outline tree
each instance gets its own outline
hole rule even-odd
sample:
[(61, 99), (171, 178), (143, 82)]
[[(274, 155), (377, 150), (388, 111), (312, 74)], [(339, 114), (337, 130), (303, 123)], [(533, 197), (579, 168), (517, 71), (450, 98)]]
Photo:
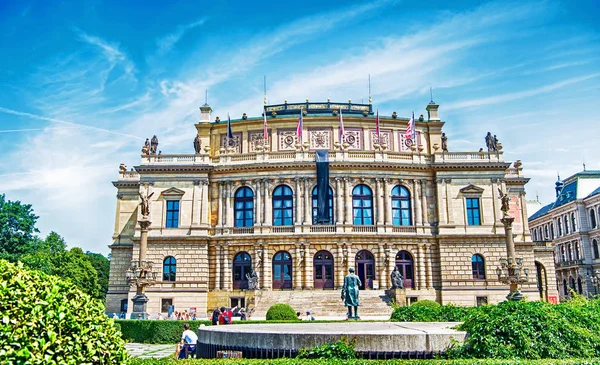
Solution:
[(108, 289), (109, 276), (110, 268), (110, 261), (104, 256), (102, 254), (94, 253), (87, 251), (86, 255), (97, 272), (98, 276), (98, 281), (100, 293), (98, 298), (104, 300)]
[(35, 242), (33, 234), (39, 232), (35, 225), (38, 218), (33, 212), (32, 206), (28, 204), (23, 204), (19, 201), (7, 201), (4, 194), (0, 194), (0, 257), (14, 262), (18, 260), (20, 256), (34, 251), (35, 246)]
[(68, 251), (64, 251), (53, 255), (51, 259), (53, 270), (52, 274), (70, 280), (84, 292), (95, 298), (101, 298), (100, 287), (98, 283), (98, 274), (91, 262), (88, 256), (86, 256), (80, 248), (75, 247)]

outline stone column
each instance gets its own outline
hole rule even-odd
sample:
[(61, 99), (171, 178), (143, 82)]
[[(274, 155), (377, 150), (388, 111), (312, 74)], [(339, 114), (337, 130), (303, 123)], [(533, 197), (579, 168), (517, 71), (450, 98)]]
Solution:
[(272, 206), (272, 199), (270, 191), (270, 184), (269, 179), (265, 179), (264, 182), (264, 203), (265, 207), (264, 224), (267, 226), (272, 226), (273, 219)]
[(374, 203), (376, 203), (376, 222), (377, 226), (379, 226), (383, 225), (383, 217), (384, 213), (383, 204), (383, 197), (382, 186), (381, 178), (377, 178), (375, 179), (376, 185), (376, 192), (375, 199)]
[(256, 201), (255, 208), (255, 225), (260, 226), (262, 225), (262, 212), (263, 206), (262, 202), (261, 181), (260, 179), (256, 179), (254, 180), (255, 188), (255, 203)]
[(418, 285), (417, 289), (423, 289), (425, 286), (425, 268), (424, 251), (423, 246), (424, 245), (420, 244), (417, 246), (418, 266)]
[(200, 180), (193, 180), (192, 201), (192, 211), (191, 226), (198, 226), (200, 222), (201, 195), (202, 186), (200, 184)]
[(312, 225), (312, 206), (311, 202), (312, 198), (312, 192), (310, 188), (311, 182), (309, 178), (305, 178), (304, 181), (304, 224), (307, 225)]
[(338, 242), (337, 244), (335, 257), (338, 259), (334, 261), (337, 267), (336, 268), (334, 274), (334, 284), (335, 288), (340, 288), (343, 284), (343, 275), (344, 269), (343, 271), (344, 263), (344, 256), (342, 247), (342, 243)]
[(223, 267), (223, 286), (222, 286), (224, 290), (231, 290), (232, 286), (232, 267), (230, 263), (229, 256), (229, 248), (230, 242), (226, 242), (223, 247), (223, 255), (222, 259)]
[(454, 222), (454, 217), (453, 200), (451, 196), (450, 187), (451, 179), (445, 179), (445, 187), (446, 211), (447, 223), (449, 224), (453, 224)]
[(313, 270), (313, 258), (315, 253), (313, 249), (309, 245), (305, 244), (305, 270), (304, 268), (305, 279), (304, 288), (310, 290), (314, 289)]
[(421, 210), (422, 208), (420, 198), (420, 181), (416, 179), (414, 180), (413, 181), (413, 200), (415, 208), (415, 218), (414, 223), (417, 227), (421, 227), (422, 225), (422, 215)]
[(234, 213), (232, 208), (233, 206), (233, 182), (228, 182), (226, 186), (226, 207), (225, 211), (226, 219), (226, 225), (229, 227), (233, 227), (234, 223)]
[(295, 187), (294, 201), (295, 213), (295, 224), (297, 225), (301, 225), (303, 217), (301, 209), (302, 205), (302, 197), (300, 185), (300, 178), (296, 177), (295, 179), (294, 177)]
[(348, 257), (347, 264), (347, 268), (345, 268), (344, 275), (348, 274), (347, 273), (347, 269), (351, 267), (355, 268), (356, 255), (357, 251), (354, 248), (351, 243), (347, 244)]
[(224, 224), (224, 213), (223, 209), (224, 189), (224, 182), (220, 181), (222, 182), (218, 182), (219, 191), (218, 192), (218, 215), (217, 226), (222, 227)]
[(379, 289), (383, 289), (387, 286), (385, 281), (386, 277), (385, 272), (385, 266), (384, 262), (385, 256), (385, 249), (382, 243), (381, 242), (378, 246), (378, 252), (376, 265), (377, 269), (375, 271), (378, 277), (377, 279), (379, 285)]
[(344, 223), (351, 226), (353, 224), (352, 217), (352, 205), (351, 186), (351, 182), (350, 178), (344, 178), (345, 192), (345, 216)]
[(425, 226), (428, 222), (428, 213), (427, 192), (427, 180), (422, 178), (421, 183), (421, 193), (422, 215), (422, 224)]
[(301, 251), (301, 244), (298, 242), (295, 246), (295, 254), (293, 260), (293, 265), (294, 281), (293, 286), (295, 290), (302, 290), (302, 275), (303, 259)]
[(426, 275), (426, 289), (431, 289), (432, 287), (433, 276), (432, 269), (432, 262), (431, 245), (426, 243), (425, 248), (425, 253)]
[(215, 246), (215, 290), (219, 290), (222, 288), (221, 277), (221, 265), (222, 251), (222, 247), (218, 242)]
[(392, 224), (392, 206), (390, 190), (390, 179), (386, 178), (384, 180), (383, 178), (384, 186), (384, 193), (385, 221), (384, 219), (385, 225), (391, 226)]
[(210, 201), (209, 198), (209, 187), (210, 187), (208, 179), (202, 179), (201, 182), (202, 186), (201, 193), (200, 224), (209, 224)]
[(272, 249), (266, 244), (263, 249), (263, 264), (262, 268), (263, 274), (263, 288), (267, 290), (272, 290), (272, 257), (274, 253)]
[(340, 178), (336, 177), (335, 179), (336, 191), (336, 198), (334, 204), (335, 204), (337, 209), (336, 208), (335, 220), (338, 225), (343, 224), (344, 220), (343, 210), (344, 204), (343, 194), (342, 189), (343, 191), (342, 183)]
[(437, 201), (436, 208), (438, 216), (438, 222), (441, 226), (441, 224), (447, 224), (447, 220), (445, 212), (446, 212), (446, 202), (444, 198), (444, 186), (443, 179), (437, 179), (435, 187), (436, 191)]

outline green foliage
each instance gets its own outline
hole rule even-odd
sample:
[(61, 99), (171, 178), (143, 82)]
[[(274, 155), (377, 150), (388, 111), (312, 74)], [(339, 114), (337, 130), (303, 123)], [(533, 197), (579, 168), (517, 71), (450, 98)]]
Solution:
[(298, 320), (296, 313), (293, 308), (289, 304), (279, 304), (274, 305), (269, 308), (266, 314), (266, 318), (268, 321), (279, 320), (286, 320), (293, 321)]
[(464, 345), (456, 347), (447, 352), (448, 357), (501, 358), (534, 359), (549, 358), (553, 359), (574, 357), (585, 358), (592, 358), (600, 356), (600, 300), (589, 301), (575, 300), (576, 301), (553, 305), (542, 302), (503, 302), (497, 305), (477, 307), (459, 328), (469, 333)]
[(579, 359), (557, 360), (503, 360), (483, 359), (471, 360), (473, 359), (433, 360), (375, 360), (353, 359), (349, 360), (331, 359), (300, 359), (296, 358), (290, 359), (286, 358), (274, 359), (215, 359), (175, 360), (170, 358), (160, 359), (147, 359), (133, 358), (130, 364), (133, 365), (235, 365), (477, 365), (587, 365), (600, 365), (600, 359)]
[(344, 337), (341, 338), (341, 339), (334, 343), (325, 344), (320, 346), (317, 346), (311, 349), (300, 349), (297, 358), (304, 359), (352, 359), (356, 358), (355, 345), (355, 341), (351, 342)]
[(440, 306), (440, 304), (432, 300), (420, 300), (412, 304), (412, 306), (422, 307), (433, 308), (439, 308)]
[[(447, 322), (464, 321), (473, 310), (474, 307), (462, 307), (451, 305), (439, 305), (438, 303), (431, 301), (419, 301), (410, 306), (400, 307), (396, 307), (391, 317), (391, 321), (396, 322)], [(417, 305), (422, 302), (426, 302), (425, 304)]]
[(199, 321), (163, 320), (115, 320), (115, 324), (119, 324), (123, 339), (129, 342), (142, 343), (161, 344), (176, 343), (180, 341), (183, 330), (183, 325), (188, 322), (190, 329), (196, 333), (201, 324), (210, 325), (211, 321)]
[(108, 290), (109, 275), (110, 269), (110, 263), (108, 259), (104, 256), (102, 254), (94, 253), (87, 251), (86, 255), (90, 261), (97, 273), (98, 282), (99, 290), (99, 294), (98, 298), (105, 300), (105, 297)]
[(23, 268), (22, 264), (16, 265), (0, 259), (0, 311), (2, 318), (0, 325), (0, 364), (123, 364), (128, 360), (123, 341), (111, 320), (104, 315), (105, 308), (102, 303), (89, 297), (70, 283), (37, 271), (30, 271)]
[(5, 259), (14, 262), (22, 255), (30, 253), (34, 251), (34, 233), (39, 232), (35, 226), (38, 217), (33, 212), (32, 206), (27, 204), (23, 204), (19, 201), (12, 202), (6, 200), (4, 194), (0, 194), (0, 259)]

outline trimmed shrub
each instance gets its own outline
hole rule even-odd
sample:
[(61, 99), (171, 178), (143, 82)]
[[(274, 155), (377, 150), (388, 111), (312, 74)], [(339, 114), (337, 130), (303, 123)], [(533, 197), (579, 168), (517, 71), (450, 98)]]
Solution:
[(271, 321), (275, 320), (276, 321), (285, 320), (294, 321), (298, 320), (296, 313), (293, 308), (289, 304), (280, 304), (273, 305), (269, 308), (266, 314), (266, 320)]
[(441, 305), (438, 303), (432, 300), (420, 300), (412, 304), (412, 306), (422, 307), (433, 308), (439, 308)]
[[(440, 305), (436, 302), (423, 300), (425, 301), (419, 301), (409, 306), (395, 308), (390, 320), (394, 322), (459, 322), (463, 321), (476, 311), (477, 307), (464, 307), (452, 305)], [(419, 305), (418, 304), (424, 302), (426, 303)]]
[(356, 358), (355, 343), (350, 343), (344, 336), (341, 339), (334, 343), (325, 344), (320, 346), (317, 346), (309, 350), (304, 348), (299, 351), (297, 358), (304, 359), (342, 359), (344, 360)]
[(211, 325), (211, 321), (201, 321), (197, 320), (193, 321), (171, 320), (115, 320), (116, 324), (120, 326), (123, 339), (129, 342), (157, 344), (168, 344), (180, 342), (183, 329), (183, 325), (186, 323), (190, 325), (190, 329), (195, 333), (202, 324), (207, 325)]
[(2, 318), (0, 324), (0, 364), (122, 364), (128, 362), (124, 344), (112, 320), (104, 314), (105, 308), (101, 301), (84, 294), (71, 283), (43, 273), (24, 269), (22, 264), (15, 265), (0, 259), (0, 311)]

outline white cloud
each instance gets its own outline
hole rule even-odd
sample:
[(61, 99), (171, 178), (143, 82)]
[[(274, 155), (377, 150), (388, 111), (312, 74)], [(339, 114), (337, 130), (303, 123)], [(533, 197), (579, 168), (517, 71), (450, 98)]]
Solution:
[(177, 29), (173, 32), (157, 39), (158, 53), (161, 55), (163, 55), (171, 50), (176, 43), (189, 31), (204, 24), (207, 18), (201, 18), (191, 23), (183, 25), (178, 26)]

